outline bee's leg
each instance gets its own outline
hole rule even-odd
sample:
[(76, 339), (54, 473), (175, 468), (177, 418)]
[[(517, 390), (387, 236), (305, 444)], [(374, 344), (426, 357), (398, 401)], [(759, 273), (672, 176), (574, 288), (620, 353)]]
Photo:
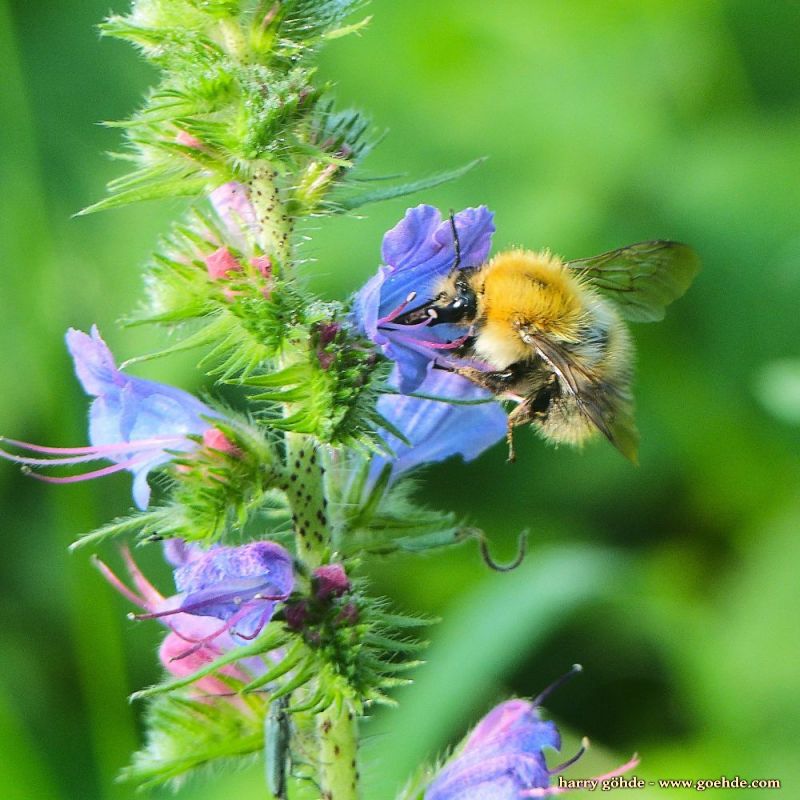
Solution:
[(452, 371), (468, 379), (475, 384), (496, 394), (501, 394), (512, 389), (520, 381), (521, 373), (518, 367), (515, 363), (503, 371), (487, 371), (469, 367), (454, 368)]
[(534, 413), (528, 397), (515, 407), (508, 417), (506, 438), (508, 446), (508, 461), (513, 463), (516, 459), (513, 443), (513, 430), (516, 426), (528, 423), (532, 420)]
[(507, 460), (510, 464), (516, 462), (516, 457), (513, 440), (513, 425), (509, 419), (507, 426), (506, 438), (508, 449), (508, 455)]

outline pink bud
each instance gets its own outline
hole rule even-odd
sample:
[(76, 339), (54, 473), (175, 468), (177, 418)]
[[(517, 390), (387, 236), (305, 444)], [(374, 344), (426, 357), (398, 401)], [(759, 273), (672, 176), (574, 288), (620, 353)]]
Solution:
[(318, 354), (318, 361), (323, 371), (329, 370), (335, 359), (334, 353), (320, 352)]
[(203, 444), (208, 448), (213, 449), (232, 456), (242, 456), (242, 451), (228, 439), (221, 430), (211, 427), (203, 433)]
[(350, 582), (342, 565), (338, 564), (330, 564), (318, 567), (313, 572), (316, 585), (316, 597), (320, 600), (325, 600), (331, 597), (338, 597), (346, 593), (350, 588)]
[(323, 323), (318, 326), (319, 340), (320, 346), (324, 347), (332, 343), (341, 329), (341, 325), (337, 323), (334, 322), (330, 323)]
[(252, 266), (258, 270), (263, 277), (268, 278), (272, 275), (272, 263), (269, 256), (263, 255), (251, 259)]
[(354, 625), (358, 620), (358, 606), (353, 602), (347, 602), (344, 606), (336, 619), (336, 623), (343, 625)]
[(180, 130), (176, 135), (175, 140), (178, 144), (194, 149), (202, 149), (203, 143), (198, 139), (184, 130)]
[(204, 258), (209, 275), (212, 280), (219, 280), (227, 277), (230, 272), (241, 271), (241, 266), (228, 249), (227, 247), (221, 247), (213, 253)]
[(285, 616), (288, 627), (293, 630), (298, 631), (302, 630), (305, 625), (308, 618), (308, 607), (306, 601), (302, 601), (294, 603), (287, 603), (285, 607)]

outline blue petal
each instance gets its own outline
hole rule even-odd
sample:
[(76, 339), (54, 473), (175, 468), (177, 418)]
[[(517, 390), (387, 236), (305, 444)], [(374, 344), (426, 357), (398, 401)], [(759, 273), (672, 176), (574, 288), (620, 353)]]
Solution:
[(91, 335), (71, 328), (66, 332), (66, 343), (74, 361), (76, 373), (86, 393), (95, 396), (105, 393), (109, 387), (113, 385), (118, 374), (113, 357), (108, 347), (99, 334), (97, 327), (93, 325), (91, 329)]
[[(403, 220), (384, 236), (383, 257), (392, 270), (385, 275), (380, 300), (380, 316), (386, 315), (404, 301), (412, 291), (417, 293), (418, 306), (430, 299), (437, 280), (449, 274), (455, 262), (455, 245), (449, 219), (443, 221), (439, 210), (429, 206), (419, 206), (409, 210)], [(461, 267), (477, 266), (483, 263), (488, 255), (494, 230), (493, 215), (485, 206), (463, 210), (454, 216), (462, 255)]]
[[(500, 404), (494, 401), (491, 394), (459, 376), (442, 370), (431, 369), (419, 389), (419, 393), (441, 398), (445, 402), (402, 395), (385, 395), (378, 402), (378, 411), (402, 432), (410, 442), (410, 446), (392, 436), (386, 437), (395, 454), (393, 476), (397, 476), (421, 464), (439, 461), (454, 455), (460, 455), (467, 461), (474, 459), (487, 448), (505, 436), (507, 428), (507, 417)], [(483, 400), (490, 401), (479, 405), (457, 405), (446, 401), (451, 400)], [(374, 459), (373, 471), (379, 473), (386, 459)]]
[(134, 475), (133, 495), (137, 507), (146, 508), (150, 494), (147, 478), (148, 472), (172, 459), (170, 454), (154, 445), (140, 446), (136, 443), (163, 437), (173, 438), (167, 450), (190, 450), (196, 446), (191, 440), (173, 441), (189, 434), (202, 435), (211, 425), (205, 418), (217, 416), (214, 411), (187, 392), (159, 383), (126, 375), (117, 369), (112, 354), (94, 325), (90, 335), (70, 328), (66, 336), (67, 344), (74, 360), (76, 373), (85, 391), (94, 396), (89, 415), (89, 440), (96, 446), (132, 443), (131, 451), (113, 454), (109, 459), (118, 463), (132, 461), (127, 467)]
[(416, 207), (408, 209), (403, 219), (384, 236), (382, 247), (382, 261), (397, 270), (412, 268), (430, 259), (441, 249), (434, 240), (434, 236), (442, 221), (441, 212), (436, 208), (426, 204), (421, 204)]
[(149, 469), (139, 470), (134, 471), (134, 477), (132, 491), (134, 502), (137, 508), (144, 510), (148, 508), (151, 492), (147, 479)]
[(475, 751), (469, 754), (460, 753), (443, 768), (429, 786), (425, 794), (425, 800), (463, 800), (467, 798), (501, 800), (517, 800), (525, 789), (549, 787), (550, 777), (542, 753), (517, 752), (510, 749), (500, 753)]
[(133, 438), (134, 429), (138, 428), (135, 438), (147, 438), (157, 435), (179, 435), (185, 433), (200, 434), (209, 427), (209, 423), (202, 421), (201, 416), (214, 416), (212, 410), (188, 393), (167, 385), (127, 375), (118, 370), (109, 349), (100, 336), (97, 327), (93, 325), (90, 336), (74, 329), (69, 330), (66, 337), (68, 346), (74, 360), (76, 373), (86, 392), (104, 401), (95, 413), (98, 432), (105, 436), (113, 429), (119, 431), (121, 438), (99, 441), (92, 444), (108, 444), (117, 441), (127, 441)]
[[(355, 326), (399, 366), (398, 386), (403, 393), (414, 391), (426, 376), (428, 364), (436, 358), (436, 350), (425, 345), (426, 341), (440, 342), (457, 337), (438, 325), (436, 329), (423, 328), (379, 327), (379, 322), (406, 301), (411, 293), (416, 293), (416, 300), (409, 305), (408, 311), (430, 300), (436, 283), (450, 272), (455, 262), (455, 247), (449, 220), (443, 220), (439, 210), (429, 205), (420, 205), (407, 211), (405, 216), (384, 238), (382, 253), (385, 263), (355, 296), (352, 315)], [(492, 213), (483, 207), (469, 208), (454, 215), (462, 252), (462, 266), (474, 266), (484, 262), (488, 254), (494, 229)]]
[(291, 556), (283, 547), (271, 542), (256, 542), (238, 547), (212, 547), (176, 569), (174, 573), (176, 586), (184, 596), (181, 606), (190, 609), (191, 613), (212, 616), (226, 620), (246, 607), (248, 603), (254, 604), (252, 612), (243, 617), (242, 624), (264, 615), (268, 619), (275, 604), (268, 600), (288, 597), (294, 585)]

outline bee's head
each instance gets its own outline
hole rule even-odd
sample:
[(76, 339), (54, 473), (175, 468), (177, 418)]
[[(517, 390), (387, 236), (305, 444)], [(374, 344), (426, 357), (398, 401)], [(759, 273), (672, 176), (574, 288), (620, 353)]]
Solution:
[(477, 295), (473, 285), (473, 275), (477, 272), (477, 268), (455, 269), (437, 285), (435, 297), (417, 308), (398, 317), (395, 321), (401, 324), (415, 324), (427, 318), (431, 320), (430, 325), (447, 323), (468, 324), (474, 321), (477, 315)]

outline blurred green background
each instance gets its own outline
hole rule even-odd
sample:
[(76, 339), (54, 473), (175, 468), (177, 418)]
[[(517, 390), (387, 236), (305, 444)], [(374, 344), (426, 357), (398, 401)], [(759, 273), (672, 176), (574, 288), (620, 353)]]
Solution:
[[(521, 431), (517, 464), (507, 465), (502, 444), (472, 464), (448, 463), (426, 471), (419, 493), (431, 505), (458, 510), (489, 533), (497, 558), (511, 557), (519, 529), (532, 531), (526, 563), (512, 575), (489, 574), (473, 549), (364, 565), (376, 589), (406, 611), (443, 616), (415, 685), (397, 694), (400, 710), (379, 712), (364, 728), (365, 798), (386, 799), (422, 757), (436, 755), (495, 702), (515, 693), (534, 694), (578, 660), (586, 672), (547, 701), (548, 712), (567, 731), (567, 756), (584, 733), (597, 745), (571, 776), (589, 776), (641, 753), (643, 778), (779, 777), (791, 794), (800, 777), (796, 752), (800, 723), (797, 563), (800, 556), (800, 431), (764, 410), (784, 403), (782, 382), (760, 379), (775, 359), (797, 359), (800, 298), (800, 17), (792, 0), (615, 0), (375, 1), (366, 34), (336, 42), (323, 55), (321, 73), (337, 81), (340, 101), (365, 108), (389, 135), (365, 165), (366, 173), (422, 175), (487, 155), (490, 160), (461, 181), (409, 200), (457, 208), (484, 202), (497, 212), (496, 249), (519, 243), (576, 258), (647, 238), (676, 238), (693, 244), (704, 259), (704, 272), (662, 324), (636, 327), (641, 466), (634, 469), (607, 445), (557, 451)], [(63, 345), (64, 329), (98, 324), (120, 359), (148, 351), (159, 341), (159, 331), (121, 330), (114, 323), (139, 301), (141, 264), (182, 205), (162, 202), (75, 220), (71, 214), (97, 199), (120, 168), (101, 154), (118, 147), (118, 135), (95, 124), (130, 113), (153, 76), (125, 44), (99, 41), (94, 26), (108, 10), (108, 0), (52, 3), (0, 0), (0, 255), (2, 262), (0, 293), (0, 433), (62, 446), (84, 443), (85, 405)], [(127, 606), (67, 543), (130, 506), (128, 475), (74, 487), (44, 487), (1, 463), (2, 523), (0, 658), (0, 797), (40, 800), (129, 798), (134, 789), (112, 782), (140, 738), (139, 708), (127, 705), (127, 694), (157, 679), (158, 626), (126, 621)], [(343, 298), (374, 272), (382, 234), (404, 213), (405, 200), (369, 207), (366, 218), (321, 220), (305, 250), (314, 286), (327, 297)], [(182, 798), (263, 798), (260, 767), (188, 784)], [(189, 357), (144, 365), (137, 373), (195, 389), (199, 385)], [(141, 561), (167, 587), (168, 576), (154, 548)], [(677, 799), (688, 791), (652, 789), (634, 795)]]

